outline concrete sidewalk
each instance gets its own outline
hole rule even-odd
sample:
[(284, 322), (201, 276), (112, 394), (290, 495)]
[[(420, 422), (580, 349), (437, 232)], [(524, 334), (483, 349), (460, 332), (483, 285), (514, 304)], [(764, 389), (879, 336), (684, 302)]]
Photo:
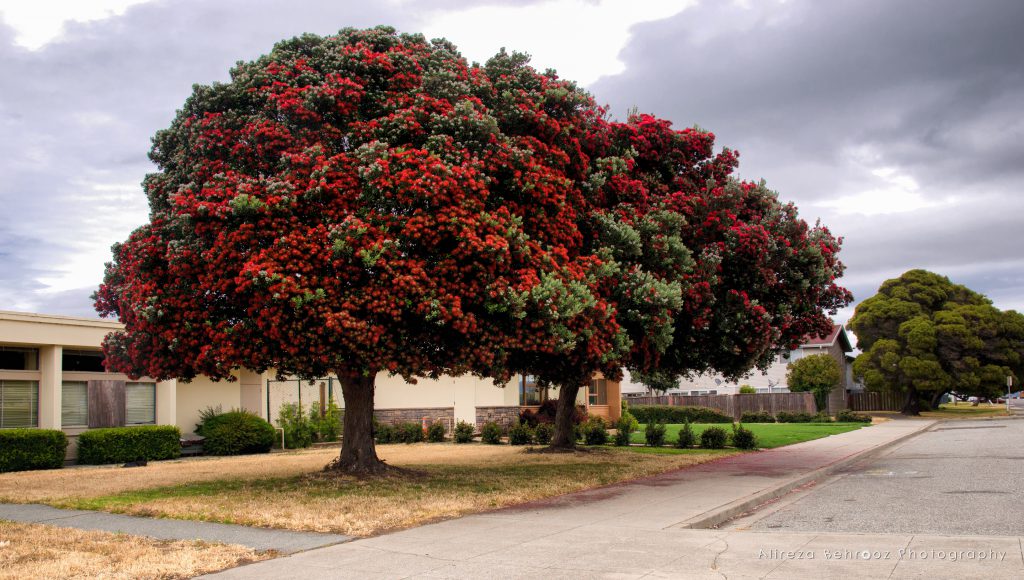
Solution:
[(337, 544), (352, 539), (343, 535), (268, 529), (215, 523), (180, 520), (137, 517), (94, 511), (57, 509), (49, 506), (34, 504), (0, 504), (0, 520), (42, 524), (86, 530), (96, 530), (144, 536), (168, 540), (199, 540), (229, 544), (238, 544), (262, 551), (271, 550), (286, 554)]
[[(241, 567), (213, 576), (227, 578), (359, 577), (364, 578), (441, 577), (640, 577), (648, 574), (668, 576), (720, 577), (730, 544), (797, 549), (813, 540), (820, 534), (763, 534), (751, 532), (692, 529), (717, 523), (816, 478), (930, 428), (934, 421), (892, 421), (860, 430), (772, 450), (744, 454), (666, 474), (380, 536)], [(755, 560), (759, 552), (753, 550), (757, 575), (765, 574), (786, 561)], [(901, 549), (911, 541), (909, 537), (902, 539)]]

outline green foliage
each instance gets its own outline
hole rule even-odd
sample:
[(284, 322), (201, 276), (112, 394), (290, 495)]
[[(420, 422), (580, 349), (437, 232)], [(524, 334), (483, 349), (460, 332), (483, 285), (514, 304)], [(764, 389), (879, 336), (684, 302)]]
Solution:
[(697, 438), (691, 424), (687, 421), (679, 431), (675, 446), (679, 448), (691, 448), (696, 444)]
[(749, 411), (741, 414), (741, 423), (772, 423), (776, 422), (775, 417), (770, 413), (766, 411), (750, 412)]
[(491, 421), (484, 424), (481, 430), (481, 441), (488, 444), (500, 444), (500, 440), (502, 435), (502, 428), (495, 422)]
[(755, 449), (757, 445), (757, 439), (755, 434), (750, 430), (743, 427), (742, 424), (733, 424), (732, 444), (735, 448), (746, 450)]
[(38, 429), (26, 428), (24, 429), (6, 429), (0, 430), (0, 473), (13, 471), (17, 471), (62, 468), (68, 441), (66, 436), (61, 430)]
[(824, 411), (820, 411), (813, 416), (811, 422), (818, 423), (827, 423), (832, 422), (832, 417), (828, 413)]
[(836, 416), (836, 422), (850, 422), (871, 423), (873, 418), (869, 415), (858, 413), (848, 409), (845, 409), (838, 412)]
[(425, 435), (421, 424), (417, 422), (402, 422), (395, 425), (395, 432), (396, 442), (404, 443), (408, 444), (422, 442), (425, 440)]
[(398, 432), (396, 428), (389, 424), (380, 423), (374, 420), (373, 425), (374, 438), (376, 443), (381, 444), (398, 443)]
[(809, 392), (813, 393), (818, 410), (822, 411), (827, 409), (827, 400), (830, 392), (842, 382), (842, 369), (837, 360), (828, 354), (817, 354), (804, 357), (791, 363), (787, 367), (787, 384), (790, 392)]
[(532, 443), (535, 435), (529, 425), (522, 422), (518, 422), (509, 429), (508, 437), (510, 445), (528, 445)]
[(582, 427), (585, 443), (588, 445), (605, 445), (609, 439), (606, 422), (600, 417), (591, 417)]
[(172, 459), (180, 456), (181, 446), (180, 442), (181, 432), (176, 426), (155, 425), (93, 429), (83, 432), (78, 438), (78, 462), (82, 464), (98, 464), (121, 463), (139, 460), (153, 460)]
[(780, 423), (807, 423), (814, 422), (816, 416), (806, 412), (797, 412), (779, 411), (776, 415), (776, 420)]
[(700, 439), (700, 447), (707, 449), (720, 449), (724, 448), (728, 439), (728, 434), (726, 430), (720, 427), (708, 427), (701, 432)]
[(284, 431), (284, 443), (286, 449), (307, 448), (313, 443), (313, 430), (309, 418), (301, 406), (295, 403), (285, 403), (280, 406), (277, 423)]
[(453, 436), (454, 442), (460, 444), (465, 443), (469, 443), (473, 440), (474, 430), (474, 426), (464, 421), (458, 421)]
[(740, 386), (739, 390), (739, 394), (757, 394), (757, 389), (750, 385), (745, 384)]
[(667, 423), (683, 423), (687, 421), (694, 423), (733, 423), (732, 417), (714, 409), (702, 407), (693, 407), (662, 405), (654, 405), (646, 406), (636, 405), (631, 407), (631, 411), (640, 423), (662, 422)]
[(244, 410), (234, 410), (212, 414), (205, 412), (201, 413), (201, 422), (195, 429), (196, 434), (203, 436), (203, 453), (210, 455), (233, 455), (263, 453), (268, 453), (275, 443), (275, 431), (272, 425), (257, 415)]
[(554, 434), (554, 426), (549, 423), (539, 423), (534, 429), (534, 436), (537, 444), (546, 445), (550, 443)]
[(616, 434), (614, 438), (614, 444), (617, 446), (629, 446), (631, 433), (635, 431), (639, 428), (639, 424), (633, 416), (625, 410), (616, 423)]
[(966, 396), (993, 397), (1005, 392), (1005, 376), (1013, 376), (1017, 382), (1024, 373), (1024, 315), (1013, 311), (1000, 311), (984, 296), (937, 274), (923, 270), (912, 270), (882, 284), (877, 294), (859, 304), (849, 324), (858, 337), (858, 347), (863, 351), (854, 362), (853, 373), (871, 390), (890, 390), (907, 394), (903, 413), (917, 414), (921, 409), (919, 396), (936, 397), (950, 391)]
[(664, 445), (666, 436), (666, 426), (664, 422), (648, 422), (645, 427), (645, 442), (647, 446), (656, 447), (660, 447)]
[(439, 421), (434, 421), (428, 428), (426, 437), (428, 442), (443, 442), (445, 437), (445, 427), (443, 422)]
[(342, 410), (338, 406), (332, 398), (328, 402), (325, 407), (323, 416), (320, 416), (318, 402), (311, 405), (308, 417), (311, 431), (316, 441), (323, 442), (332, 442), (337, 441), (341, 433), (343, 416)]

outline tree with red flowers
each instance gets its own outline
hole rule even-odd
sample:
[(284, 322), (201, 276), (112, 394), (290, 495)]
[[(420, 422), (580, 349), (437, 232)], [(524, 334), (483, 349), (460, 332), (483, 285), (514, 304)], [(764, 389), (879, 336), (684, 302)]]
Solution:
[(372, 435), (373, 392), (378, 372), (394, 373), (409, 379), (470, 372), (504, 382), (533, 353), (569, 353), (584, 341), (593, 352), (611, 352), (617, 330), (614, 309), (592, 290), (602, 277), (598, 260), (582, 255), (577, 182), (585, 181), (589, 166), (577, 138), (600, 126), (601, 110), (574, 85), (523, 67), (523, 57), (501, 53), (485, 66), (469, 66), (451, 44), (382, 28), (344, 31), (333, 37), (304, 36), (277, 44), (269, 55), (235, 66), (228, 83), (197, 87), (170, 125), (155, 136), (150, 157), (160, 169), (144, 181), (152, 219), (116, 247), (95, 301), (100, 314), (119, 317), (126, 329), (110, 334), (103, 345), (111, 368), (134, 376), (229, 379), (238, 367), (306, 378), (337, 374), (346, 406), (339, 470), (374, 474), (385, 468), (376, 455)]

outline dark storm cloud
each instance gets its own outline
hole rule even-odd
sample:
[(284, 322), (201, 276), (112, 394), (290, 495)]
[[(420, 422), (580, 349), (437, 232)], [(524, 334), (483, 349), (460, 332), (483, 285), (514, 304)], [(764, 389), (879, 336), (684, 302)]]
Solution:
[[(1004, 282), (1007, 271), (1024, 265), (1018, 254), (1021, 240), (1017, 223), (1024, 207), (1020, 194), (1024, 180), (1024, 67), (1020, 58), (1024, 51), (1024, 3), (1017, 1), (855, 1), (753, 2), (750, 8), (722, 2), (708, 2), (664, 21), (638, 25), (622, 57), (628, 68), (623, 74), (603, 79), (591, 87), (599, 100), (609, 102), (619, 116), (631, 106), (674, 120), (679, 127), (698, 124), (715, 132), (721, 143), (741, 150), (741, 174), (747, 178), (764, 178), (786, 198), (797, 202), (806, 218), (822, 217), (834, 232), (847, 238), (843, 253), (849, 284), (860, 300), (871, 295), (885, 278), (915, 267), (926, 267), (953, 276), (961, 272), (1003, 307), (1024, 307), (1024, 291)], [(834, 203), (841, 198), (875, 191), (875, 195)], [(896, 211), (899, 202), (916, 208)]]
[(111, 243), (122, 240), (147, 218), (147, 206), (139, 184), (146, 173), (154, 170), (146, 155), (154, 132), (167, 126), (195, 83), (223, 82), (236, 61), (252, 59), (268, 51), (275, 41), (307, 32), (329, 35), (344, 27), (364, 27), (387, 24), (415, 32), (428, 11), (480, 4), (464, 0), (400, 3), (226, 0), (217, 2), (188, 0), (143, 4), (129, 8), (123, 16), (86, 23), (66, 23), (64, 36), (34, 52), (15, 45), (13, 30), (0, 21), (0, 60), (5, 74), (0, 75), (0, 199), (6, 228), (0, 235), (0, 307), (89, 315), (88, 297), (101, 274)]

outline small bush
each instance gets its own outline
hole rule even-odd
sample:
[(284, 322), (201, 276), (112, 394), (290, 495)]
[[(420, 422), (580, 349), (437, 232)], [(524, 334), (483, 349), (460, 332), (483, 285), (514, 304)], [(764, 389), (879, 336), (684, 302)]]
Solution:
[(459, 421), (456, 426), (454, 431), (453, 438), (455, 443), (469, 443), (472, 441), (474, 433), (474, 426), (464, 421)]
[(664, 446), (666, 435), (666, 427), (664, 423), (648, 423), (645, 428), (645, 440), (647, 446), (656, 447)]
[(59, 430), (24, 428), (26, 429), (6, 429), (0, 430), (0, 472), (62, 468), (68, 441), (66, 435)]
[(726, 430), (720, 427), (708, 427), (701, 433), (700, 440), (700, 447), (707, 449), (720, 449), (724, 448), (728, 439), (728, 434)]
[(793, 412), (781, 411), (776, 414), (776, 418), (779, 423), (808, 423), (814, 421), (814, 416), (806, 412)]
[(343, 414), (341, 410), (332, 398), (325, 407), (323, 416), (320, 416), (320, 412), (319, 403), (315, 403), (310, 407), (309, 418), (310, 430), (315, 440), (321, 442), (333, 442), (338, 440), (341, 432)]
[(756, 436), (752, 431), (743, 427), (742, 424), (737, 425), (733, 424), (732, 445), (737, 448), (740, 449), (748, 450), (756, 448), (757, 443)]
[(554, 428), (552, 424), (548, 423), (539, 423), (534, 430), (534, 437), (537, 444), (544, 445), (548, 445), (552, 440), (554, 433)]
[(397, 434), (395, 429), (392, 425), (378, 423), (375, 419), (373, 425), (373, 432), (376, 443), (381, 444), (387, 444), (397, 442)]
[(871, 423), (873, 418), (869, 415), (857, 413), (848, 409), (840, 410), (835, 419), (840, 422), (850, 422)]
[(670, 423), (684, 423), (688, 420), (692, 423), (733, 423), (733, 417), (724, 414), (717, 410), (703, 407), (693, 407), (662, 405), (639, 406), (631, 406), (631, 412), (639, 422), (648, 424), (657, 422)]
[(232, 410), (232, 411), (213, 414), (205, 413), (201, 416), (202, 421), (196, 428), (195, 433), (204, 437), (203, 450), (204, 454), (221, 456), (262, 453), (268, 453), (275, 443), (275, 431), (272, 425), (259, 416), (245, 410)]
[(294, 403), (284, 403), (279, 409), (277, 424), (284, 430), (285, 447), (290, 449), (310, 447), (313, 440), (313, 431), (308, 418), (302, 407)]
[(434, 421), (428, 428), (426, 437), (427, 441), (436, 443), (439, 442), (443, 442), (445, 438), (445, 427), (442, 421)]
[(625, 414), (617, 421), (616, 426), (617, 431), (614, 440), (614, 444), (617, 446), (628, 446), (630, 443), (630, 439), (631, 433), (635, 431), (638, 427), (633, 425), (637, 422), (630, 416), (626, 416)]
[(681, 448), (691, 448), (697, 443), (697, 439), (690, 423), (687, 421), (678, 433), (678, 438), (676, 442), (676, 447)]
[(139, 460), (153, 460), (172, 459), (181, 456), (180, 430), (175, 426), (155, 425), (92, 429), (84, 432), (78, 437), (78, 462), (82, 464), (98, 464), (121, 463)]
[(484, 443), (491, 444), (499, 444), (502, 434), (502, 428), (495, 422), (491, 421), (484, 424), (481, 430), (481, 439)]
[(527, 424), (520, 422), (510, 428), (508, 433), (509, 445), (528, 445), (533, 442), (534, 434), (532, 429)]
[(609, 436), (605, 421), (600, 417), (593, 417), (583, 426), (584, 440), (587, 445), (604, 445), (608, 442)]
[(757, 389), (750, 385), (745, 384), (740, 386), (739, 390), (739, 394), (757, 394)]
[(744, 412), (741, 416), (741, 423), (775, 423), (775, 417), (770, 413), (766, 411), (759, 411), (757, 412)]
[(396, 438), (396, 442), (409, 444), (425, 441), (424, 432), (420, 423), (414, 422), (403, 422), (395, 425)]

